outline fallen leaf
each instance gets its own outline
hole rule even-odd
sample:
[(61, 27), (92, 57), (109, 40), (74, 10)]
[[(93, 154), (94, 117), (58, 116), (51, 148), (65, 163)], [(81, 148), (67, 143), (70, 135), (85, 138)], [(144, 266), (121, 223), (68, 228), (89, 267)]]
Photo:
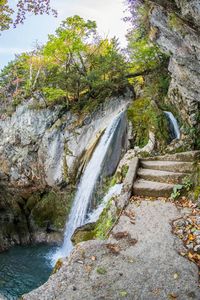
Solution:
[(89, 265), (85, 265), (87, 266), (84, 266), (86, 272), (90, 273), (92, 271), (92, 267)]
[(125, 210), (123, 214), (131, 219), (135, 219), (135, 215), (134, 211), (130, 210), (129, 211)]
[(130, 245), (134, 246), (138, 241), (137, 240), (133, 238), (129, 238), (128, 240), (129, 244)]
[(130, 234), (126, 231), (122, 232), (118, 232), (114, 234), (114, 237), (118, 240), (126, 237)]
[(193, 234), (189, 234), (188, 237), (189, 240), (191, 241), (195, 240), (195, 236)]
[(178, 253), (182, 256), (184, 256), (188, 253), (184, 252), (180, 252)]
[(118, 244), (106, 244), (106, 246), (110, 251), (111, 252), (114, 254), (119, 254), (119, 253), (121, 249)]
[(170, 300), (177, 299), (177, 295), (173, 293), (170, 293), (168, 296), (168, 297)]
[(134, 225), (135, 225), (135, 221), (131, 220), (130, 219), (130, 223)]

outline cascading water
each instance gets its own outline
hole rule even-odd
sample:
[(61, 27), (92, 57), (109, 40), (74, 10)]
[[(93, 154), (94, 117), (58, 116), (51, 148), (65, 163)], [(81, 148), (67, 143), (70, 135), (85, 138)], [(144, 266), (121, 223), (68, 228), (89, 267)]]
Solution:
[(75, 197), (71, 211), (67, 222), (65, 231), (64, 242), (62, 248), (55, 253), (52, 262), (54, 263), (58, 258), (68, 256), (70, 253), (73, 247), (71, 240), (71, 237), (76, 228), (84, 225), (87, 221), (87, 217), (91, 210), (91, 204), (94, 193), (104, 167), (106, 158), (111, 149), (112, 144), (116, 143), (116, 134), (122, 126), (123, 120), (125, 117), (124, 111), (119, 113), (107, 128), (95, 150), (81, 178)]
[(167, 111), (164, 111), (164, 112), (168, 119), (170, 123), (170, 126), (172, 139), (180, 139), (180, 131), (178, 123), (176, 119), (172, 113)]
[(102, 203), (93, 211), (89, 214), (87, 219), (87, 223), (96, 222), (98, 219), (103, 210), (106, 206), (106, 205), (111, 198), (116, 196), (120, 194), (122, 189), (122, 185), (124, 184), (115, 184), (114, 186), (110, 188), (108, 192), (104, 197)]

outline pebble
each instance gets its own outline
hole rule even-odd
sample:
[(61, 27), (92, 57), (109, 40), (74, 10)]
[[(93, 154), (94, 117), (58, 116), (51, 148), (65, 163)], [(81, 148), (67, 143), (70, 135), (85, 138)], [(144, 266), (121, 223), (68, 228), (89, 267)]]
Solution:
[(184, 229), (180, 229), (175, 233), (178, 235), (182, 235), (184, 231), (182, 230)]
[(185, 220), (181, 219), (182, 220), (178, 220), (173, 223), (174, 226), (177, 227), (182, 227), (186, 225), (186, 224)]
[(194, 233), (194, 235), (200, 236), (200, 230), (195, 230)]
[(200, 239), (199, 236), (196, 240), (196, 244), (200, 245)]
[(194, 246), (193, 243), (191, 243), (185, 246), (189, 249), (193, 249)]
[(196, 245), (194, 248), (194, 251), (198, 253), (199, 255), (200, 253), (200, 245)]

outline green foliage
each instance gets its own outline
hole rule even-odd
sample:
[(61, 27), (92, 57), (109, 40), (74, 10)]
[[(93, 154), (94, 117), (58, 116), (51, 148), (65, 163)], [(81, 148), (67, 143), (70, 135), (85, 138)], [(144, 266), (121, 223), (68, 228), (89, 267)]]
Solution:
[(151, 100), (147, 99), (140, 98), (135, 100), (128, 110), (128, 117), (131, 122), (132, 122), (134, 130), (135, 135), (134, 140), (135, 140), (135, 144), (141, 147), (145, 146), (147, 144), (149, 137), (149, 131), (151, 128), (149, 125), (149, 121), (152, 121), (151, 116), (155, 117), (154, 116), (154, 113), (152, 109)]
[(9, 29), (9, 28), (12, 23), (12, 17), (11, 17), (13, 13), (13, 10), (9, 7), (8, 2), (7, 0), (0, 0), (0, 31), (6, 30)]
[(173, 187), (173, 191), (170, 197), (172, 200), (175, 200), (180, 197), (182, 189), (183, 189), (183, 185), (178, 184)]
[(95, 237), (103, 240), (104, 239), (106, 238), (109, 231), (112, 227), (116, 219), (111, 213), (110, 211), (110, 207), (112, 202), (112, 198), (108, 203), (106, 207), (103, 211), (101, 215), (100, 216), (99, 220), (98, 220), (94, 231), (95, 233)]
[(194, 199), (197, 200), (198, 200), (198, 199), (200, 195), (200, 160), (197, 159), (196, 164), (195, 162), (196, 168), (193, 178), (194, 190)]
[(199, 198), (200, 194), (200, 186), (197, 186), (194, 191), (194, 199), (197, 200)]
[(40, 227), (46, 227), (48, 221), (53, 226), (57, 228), (63, 228), (65, 224), (67, 214), (69, 213), (71, 206), (72, 200), (74, 195), (73, 191), (66, 191), (63, 193), (59, 191), (55, 191), (51, 191), (44, 194), (45, 195), (35, 194), (30, 197), (27, 203), (26, 208), (27, 210), (31, 211), (32, 216), (35, 223)]
[(119, 292), (121, 298), (122, 297), (127, 297), (128, 296), (128, 292), (124, 290), (123, 290)]
[(167, 68), (168, 62), (168, 57), (162, 53), (160, 49), (149, 38), (150, 31), (149, 14), (150, 7), (148, 1), (143, 1), (141, 5), (136, 5), (135, 8), (137, 15), (135, 21), (136, 21), (136, 25), (132, 31), (128, 34), (128, 49), (130, 60), (130, 73), (139, 75), (130, 79), (130, 82), (135, 86), (136, 94), (138, 90), (141, 96), (141, 89), (143, 94), (140, 98), (135, 100), (128, 110), (128, 116), (133, 125), (135, 135), (134, 138), (134, 142), (137, 146), (142, 147), (146, 145), (149, 139), (149, 131), (154, 132), (158, 141), (157, 146), (158, 150), (164, 150), (169, 140), (169, 136), (168, 123), (161, 110), (161, 103), (163, 103), (168, 91), (170, 77), (169, 77)]
[(172, 200), (176, 200), (182, 195), (180, 194), (187, 193), (191, 190), (191, 189), (193, 186), (193, 182), (191, 176), (187, 175), (189, 176), (184, 177), (182, 181), (182, 184), (178, 184), (173, 187), (173, 191), (170, 197)]
[(183, 129), (184, 134), (188, 136), (191, 142), (192, 143), (190, 143), (195, 150), (200, 150), (200, 118), (200, 114), (199, 109), (196, 113), (196, 114), (195, 118), (197, 122), (196, 126), (193, 127), (187, 124), (184, 124)]
[(130, 59), (130, 69), (131, 73), (141, 72), (141, 73), (147, 70), (151, 70), (156, 69), (162, 62), (164, 58), (165, 60), (165, 55), (161, 51), (156, 44), (153, 43), (149, 38), (150, 27), (149, 20), (149, 12), (151, 7), (147, 1), (143, 1), (140, 5), (136, 5), (134, 9), (136, 13), (134, 21), (134, 29), (131, 30), (128, 35), (128, 51)]
[(44, 87), (42, 90), (43, 93), (48, 105), (53, 105), (59, 103), (62, 99), (66, 97), (66, 92), (61, 89), (58, 88)]
[(181, 19), (180, 18), (176, 13), (173, 12), (169, 14), (168, 20), (168, 24), (171, 29), (180, 33), (184, 36), (185, 35), (187, 31), (185, 29), (185, 22)]
[(96, 272), (101, 275), (103, 275), (107, 273), (107, 270), (103, 267), (97, 267)]
[(132, 122), (135, 136), (134, 135), (135, 144), (140, 147), (144, 147), (148, 143), (149, 137), (149, 131), (155, 132), (157, 139), (163, 144), (163, 148), (168, 139), (168, 135), (167, 122), (163, 114), (153, 102), (148, 98), (139, 98), (134, 101), (128, 110), (128, 119)]
[(97, 228), (96, 229), (95, 234), (96, 238), (103, 239), (101, 240), (105, 239), (109, 230), (112, 226), (114, 223), (113, 218), (110, 216), (106, 217), (105, 217), (102, 223), (99, 223)]
[(92, 21), (86, 21), (77, 15), (66, 19), (56, 31), (56, 35), (49, 35), (48, 42), (42, 47), (37, 47), (34, 51), (17, 56), (15, 60), (6, 66), (0, 74), (0, 94), (4, 95), (3, 100), (7, 103), (12, 101), (13, 97), (17, 97), (22, 100), (28, 97), (40, 94), (45, 99), (47, 107), (60, 103), (75, 111), (87, 112), (94, 109), (109, 96), (124, 92), (128, 84), (125, 76), (126, 72), (126, 62), (124, 57), (119, 50), (117, 39), (101, 39), (98, 35), (96, 29), (96, 23)]
[(188, 193), (190, 191), (193, 186), (193, 183), (191, 179), (191, 176), (187, 176), (183, 178), (185, 179), (182, 180), (182, 184), (185, 191), (186, 190)]
[(158, 66), (162, 61), (164, 56), (156, 45), (149, 41), (148, 37), (141, 37), (140, 33), (136, 32), (132, 32), (134, 33), (129, 37), (129, 43), (128, 48), (130, 55), (131, 60), (130, 69), (132, 73), (141, 72), (151, 69), (156, 69)]

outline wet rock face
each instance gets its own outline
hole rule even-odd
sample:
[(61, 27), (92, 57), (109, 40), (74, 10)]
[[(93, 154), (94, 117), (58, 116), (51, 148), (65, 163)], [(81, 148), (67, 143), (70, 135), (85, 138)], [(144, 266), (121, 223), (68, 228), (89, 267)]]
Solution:
[(121, 98), (108, 103), (91, 116), (80, 120), (80, 116), (73, 115), (69, 112), (64, 111), (59, 106), (52, 109), (33, 110), (29, 108), (31, 101), (19, 106), (14, 114), (10, 117), (0, 119), (0, 177), (8, 177), (7, 185), (19, 189), (21, 188), (23, 193), (25, 192), (30, 193), (36, 189), (40, 190), (48, 186), (52, 187), (58, 186), (64, 182), (68, 183), (71, 179), (75, 170), (80, 163), (79, 159), (87, 148), (92, 139), (103, 129), (107, 126), (112, 119), (127, 103), (127, 99)]
[[(85, 160), (84, 155), (90, 147), (91, 142), (99, 138), (100, 134), (117, 114), (119, 112), (127, 106), (128, 98), (121, 97), (105, 103), (100, 109), (91, 115), (84, 118), (65, 111), (59, 106), (52, 109), (46, 109), (36, 110), (30, 109), (31, 100), (17, 107), (16, 111), (11, 117), (1, 116), (0, 119), (0, 251), (5, 249), (14, 244), (26, 244), (30, 242), (58, 241), (62, 239), (62, 232), (70, 206), (73, 195), (71, 187), (76, 182), (76, 175), (79, 168)], [(120, 145), (113, 146), (106, 160), (106, 164), (109, 169), (104, 171), (107, 174), (115, 168), (121, 153), (122, 148), (126, 146), (126, 121), (125, 119), (116, 138), (120, 138)]]
[(1, 185), (0, 196), (0, 252), (6, 250), (11, 246), (17, 244), (28, 244), (30, 241), (30, 234), (28, 226), (26, 217), (23, 213), (21, 209), (24, 203), (22, 198), (14, 193), (8, 192)]
[(151, 17), (150, 21), (152, 26), (157, 28), (158, 34), (156, 37), (156, 41), (163, 51), (170, 56), (169, 70), (172, 78), (168, 93), (169, 101), (176, 106), (183, 121), (185, 121), (192, 126), (197, 126), (197, 113), (199, 109), (200, 101), (200, 89), (199, 91), (200, 82), (200, 4), (198, 0), (187, 1), (185, 0), (176, 0), (177, 7), (179, 11), (179, 18), (173, 11), (168, 11), (160, 6), (155, 5), (151, 12)]

